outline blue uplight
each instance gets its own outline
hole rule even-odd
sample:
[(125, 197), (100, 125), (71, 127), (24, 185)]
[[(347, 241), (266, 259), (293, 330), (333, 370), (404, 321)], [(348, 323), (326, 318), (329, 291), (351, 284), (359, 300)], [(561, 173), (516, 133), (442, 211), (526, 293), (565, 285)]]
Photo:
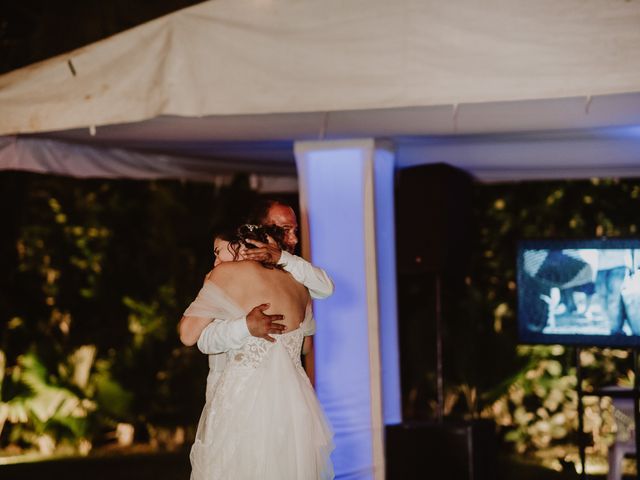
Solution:
[(298, 160), (303, 166), (307, 211), (313, 263), (325, 268), (336, 284), (333, 297), (316, 302), (314, 308), (317, 324), (315, 340), (317, 393), (335, 433), (336, 449), (332, 455), (336, 477), (342, 479), (369, 479), (374, 477), (374, 430), (372, 420), (372, 396), (381, 394), (372, 385), (369, 344), (370, 321), (367, 300), (367, 285), (377, 281), (383, 417), (385, 424), (401, 422), (398, 355), (393, 190), (394, 158), (391, 152), (380, 150), (374, 154), (374, 178), (377, 279), (367, 278), (367, 262), (365, 244), (366, 179), (370, 152), (367, 148), (328, 148), (328, 142), (317, 149), (307, 149)]

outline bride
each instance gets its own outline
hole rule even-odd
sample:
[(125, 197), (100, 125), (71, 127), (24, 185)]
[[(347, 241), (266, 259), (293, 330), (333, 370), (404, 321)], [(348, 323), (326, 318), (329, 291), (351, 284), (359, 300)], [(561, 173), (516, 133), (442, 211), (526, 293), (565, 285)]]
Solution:
[[(213, 391), (207, 393), (207, 401), (203, 410), (190, 456), (192, 468), (191, 480), (314, 480), (334, 478), (329, 455), (333, 448), (332, 435), (308, 378), (301, 365), (300, 357), (305, 323), (311, 321), (311, 302), (307, 289), (282, 269), (253, 261), (242, 260), (222, 263), (212, 270), (197, 298), (188, 309), (195, 315), (206, 313), (213, 318), (237, 318), (247, 314), (256, 304), (269, 304), (268, 310), (282, 314), (285, 333), (273, 336), (272, 341), (252, 336), (241, 348), (227, 352), (226, 366), (219, 381), (209, 386)], [(267, 233), (264, 227), (250, 225), (240, 229), (230, 245), (235, 257), (243, 246), (251, 248), (247, 240), (263, 240)], [(271, 225), (269, 233), (280, 244), (282, 238)]]

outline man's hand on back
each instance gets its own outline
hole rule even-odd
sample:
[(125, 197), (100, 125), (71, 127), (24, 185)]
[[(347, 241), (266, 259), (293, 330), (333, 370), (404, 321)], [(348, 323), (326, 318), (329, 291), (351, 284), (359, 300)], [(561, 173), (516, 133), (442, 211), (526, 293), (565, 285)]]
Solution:
[(284, 316), (279, 314), (270, 315), (263, 312), (270, 307), (270, 304), (262, 304), (255, 307), (247, 314), (246, 318), (247, 328), (252, 336), (262, 338), (273, 343), (276, 340), (268, 334), (282, 334), (287, 328), (283, 325), (275, 322), (284, 319)]

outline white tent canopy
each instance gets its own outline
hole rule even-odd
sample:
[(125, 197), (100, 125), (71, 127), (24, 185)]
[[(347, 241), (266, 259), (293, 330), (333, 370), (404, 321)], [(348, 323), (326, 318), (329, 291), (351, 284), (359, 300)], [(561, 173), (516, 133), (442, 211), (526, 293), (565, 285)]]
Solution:
[(398, 166), (442, 161), (457, 165), (486, 181), (563, 176), (640, 175), (640, 135), (634, 129), (640, 122), (640, 2), (578, 0), (525, 2), (506, 0), (441, 2), (436, 0), (330, 0), (323, 2), (284, 0), (212, 0), (177, 12), (80, 49), (0, 77), (0, 164), (0, 168), (28, 169), (84, 176), (176, 176), (199, 179), (218, 172), (249, 170), (277, 176), (295, 172), (291, 143), (296, 140), (368, 137), (388, 137), (398, 145)]

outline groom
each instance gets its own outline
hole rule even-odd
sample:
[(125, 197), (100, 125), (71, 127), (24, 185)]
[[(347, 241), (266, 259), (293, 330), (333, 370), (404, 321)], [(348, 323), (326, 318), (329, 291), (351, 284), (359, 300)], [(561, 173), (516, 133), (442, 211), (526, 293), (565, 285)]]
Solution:
[[(292, 208), (286, 204), (273, 200), (265, 200), (257, 204), (248, 220), (248, 224), (277, 225), (285, 230), (284, 243), (288, 249), (282, 251), (275, 245), (252, 241), (256, 248), (248, 250), (244, 253), (244, 259), (270, 262), (279, 265), (307, 288), (312, 298), (321, 299), (330, 296), (333, 292), (333, 283), (324, 270), (293, 254), (298, 242), (297, 232), (298, 226), (296, 216)], [(212, 355), (239, 348), (252, 336), (258, 337), (273, 341), (269, 334), (282, 333), (284, 327), (276, 322), (281, 319), (281, 315), (270, 315), (263, 313), (269, 306), (265, 304), (254, 307), (245, 317), (235, 319), (208, 319), (197, 317), (183, 316), (179, 324), (180, 338), (185, 345), (190, 346), (196, 343), (202, 353)], [(223, 241), (216, 239), (217, 261), (223, 259), (225, 250)], [(215, 372), (221, 373), (223, 357), (209, 359), (216, 362)], [(308, 331), (306, 335), (312, 335), (314, 331)], [(306, 341), (305, 350), (310, 347)]]

